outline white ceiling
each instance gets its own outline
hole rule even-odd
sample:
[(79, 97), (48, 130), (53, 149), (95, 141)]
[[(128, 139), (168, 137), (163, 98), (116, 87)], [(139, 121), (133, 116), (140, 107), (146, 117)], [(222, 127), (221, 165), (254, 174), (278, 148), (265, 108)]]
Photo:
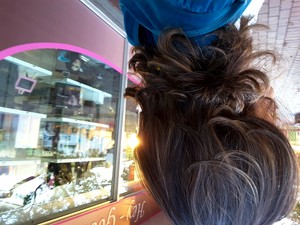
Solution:
[(282, 55), (281, 66), (275, 68), (272, 72), (277, 78), (273, 80), (273, 87), (275, 92), (275, 96), (282, 104), (281, 106), (287, 108), (286, 113), (292, 115), (300, 112), (300, 36), (300, 0), (265, 0), (258, 14), (258, 23), (266, 24), (270, 27), (267, 31), (261, 31), (254, 33), (254, 37), (259, 45), (260, 48), (274, 49)]

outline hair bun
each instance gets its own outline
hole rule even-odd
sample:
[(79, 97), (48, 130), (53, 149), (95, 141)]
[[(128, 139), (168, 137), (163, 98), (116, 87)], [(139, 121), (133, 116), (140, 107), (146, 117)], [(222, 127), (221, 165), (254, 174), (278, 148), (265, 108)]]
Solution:
[[(221, 107), (229, 109), (235, 113), (242, 113), (246, 105), (253, 104), (270, 89), (269, 79), (267, 74), (260, 69), (256, 68), (254, 61), (269, 56), (275, 60), (274, 53), (267, 51), (263, 51), (253, 52), (252, 45), (252, 40), (249, 30), (254, 26), (247, 26), (249, 19), (241, 18), (240, 30), (233, 26), (225, 27), (226, 31), (220, 30), (210, 35), (216, 36), (217, 40), (210, 46), (202, 47), (195, 45), (180, 29), (173, 29), (165, 31), (160, 37), (156, 48), (150, 48), (138, 47), (134, 48), (134, 55), (130, 61), (129, 66), (141, 77), (142, 81), (141, 85), (135, 89), (136, 93), (140, 91), (143, 92), (136, 95), (144, 99), (137, 99), (141, 106), (160, 109), (165, 107), (166, 103), (173, 102), (177, 102), (194, 101), (203, 104), (207, 104), (217, 109)], [(135, 96), (132, 89), (127, 89), (131, 91), (131, 96)]]

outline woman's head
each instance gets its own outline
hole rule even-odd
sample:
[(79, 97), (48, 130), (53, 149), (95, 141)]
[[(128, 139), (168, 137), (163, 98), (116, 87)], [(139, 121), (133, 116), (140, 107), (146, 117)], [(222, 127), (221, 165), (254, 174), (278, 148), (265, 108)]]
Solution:
[(143, 79), (140, 86), (127, 88), (125, 95), (136, 99), (142, 110), (138, 135), (141, 142), (135, 152), (137, 160), (142, 176), (142, 183), (174, 223), (179, 225), (208, 224), (212, 225), (271, 224), (287, 215), (293, 207), (296, 193), (297, 167), (293, 151), (288, 141), (277, 126), (276, 105), (270, 94), (271, 89), (268, 76), (261, 68), (255, 66), (257, 61), (268, 58), (274, 61), (275, 55), (268, 51), (253, 51), (250, 31), (253, 27), (248, 25), (248, 19), (242, 18), (240, 28), (230, 25), (213, 33), (218, 38), (211, 46), (201, 47), (194, 44), (179, 30), (167, 30), (160, 38), (156, 48), (136, 47), (129, 65)]

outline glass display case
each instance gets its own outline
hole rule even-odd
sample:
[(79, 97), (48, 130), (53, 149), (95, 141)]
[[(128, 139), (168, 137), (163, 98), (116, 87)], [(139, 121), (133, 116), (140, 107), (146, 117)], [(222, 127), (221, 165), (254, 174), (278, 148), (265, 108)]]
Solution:
[[(121, 74), (105, 63), (81, 53), (60, 49), (41, 49), (23, 52), (7, 57), (0, 61), (0, 75), (1, 79), (0, 88), (0, 224), (10, 224), (23, 223), (49, 215), (54, 215), (61, 212), (71, 212), (90, 205), (103, 202), (112, 198), (112, 181), (115, 174), (115, 128)], [(129, 175), (124, 179), (128, 179)]]

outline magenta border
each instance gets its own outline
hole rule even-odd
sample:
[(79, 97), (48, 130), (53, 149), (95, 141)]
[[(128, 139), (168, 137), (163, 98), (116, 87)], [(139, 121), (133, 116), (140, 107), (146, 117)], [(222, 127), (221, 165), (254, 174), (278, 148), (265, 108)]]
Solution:
[(103, 57), (83, 48), (72, 45), (60, 43), (50, 42), (41, 42), (39, 43), (31, 43), (19, 45), (5, 49), (1, 51), (0, 52), (0, 60), (5, 58), (5, 57), (13, 55), (24, 51), (42, 49), (58, 49), (67, 50), (71, 51), (78, 52), (96, 59), (108, 65), (117, 71), (121, 74), (122, 74), (122, 69)]

